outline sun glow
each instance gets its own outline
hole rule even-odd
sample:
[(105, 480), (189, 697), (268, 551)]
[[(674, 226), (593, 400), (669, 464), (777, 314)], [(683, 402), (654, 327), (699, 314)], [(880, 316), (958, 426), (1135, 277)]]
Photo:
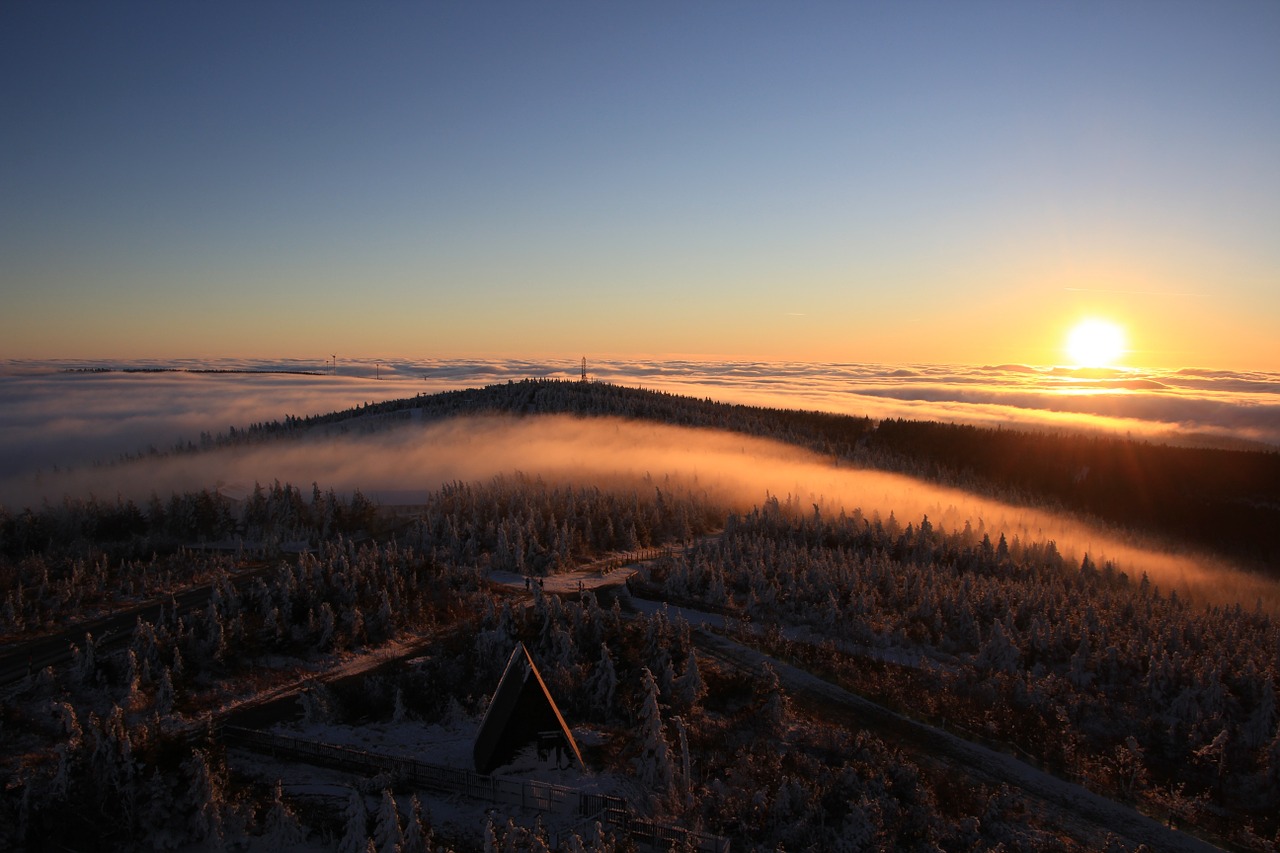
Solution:
[(1072, 328), (1067, 340), (1066, 349), (1068, 355), (1078, 367), (1110, 367), (1125, 351), (1125, 339), (1123, 331), (1118, 325), (1105, 320), (1089, 319), (1081, 322)]

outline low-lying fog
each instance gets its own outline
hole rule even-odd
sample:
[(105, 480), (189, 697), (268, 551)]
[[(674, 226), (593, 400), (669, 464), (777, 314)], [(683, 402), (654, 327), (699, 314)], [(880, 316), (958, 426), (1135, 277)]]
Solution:
[[(1280, 374), (1187, 370), (1078, 371), (1032, 366), (888, 365), (611, 360), (592, 360), (587, 366), (593, 379), (736, 403), (826, 411), (876, 418), (901, 418), (1032, 429), (1087, 429), (1164, 441), (1280, 447)], [(17, 362), (0, 362), (0, 476), (98, 461), (155, 447), (164, 450), (180, 440), (198, 442), (201, 432), (223, 432), (255, 422), (326, 413), (365, 403), (530, 378), (577, 379), (581, 362), (501, 360), (341, 360), (333, 364), (319, 361)], [(242, 371), (238, 372), (143, 372), (139, 370)]]
[(11, 506), (91, 493), (108, 500), (118, 495), (142, 501), (154, 493), (220, 487), (226, 494), (245, 495), (255, 482), (288, 481), (306, 491), (312, 482), (344, 492), (357, 488), (387, 504), (414, 503), (449, 480), (481, 481), (518, 471), (554, 483), (643, 488), (645, 478), (697, 487), (730, 509), (747, 510), (771, 495), (822, 504), (826, 511), (861, 509), (865, 515), (894, 516), (904, 526), (928, 515), (937, 528), (960, 529), (966, 521), (997, 539), (1000, 533), (1027, 541), (1054, 540), (1062, 554), (1077, 562), (1087, 552), (1097, 561), (1111, 560), (1134, 578), (1145, 572), (1164, 590), (1174, 589), (1208, 602), (1240, 602), (1251, 608), (1259, 599), (1270, 609), (1280, 609), (1280, 585), (1243, 573), (1208, 557), (1165, 553), (1060, 515), (1017, 507), (899, 475), (835, 466), (831, 460), (781, 443), (722, 432), (610, 419), (545, 416), (518, 418), (492, 416), (404, 426), (360, 436), (319, 437), (162, 458), (150, 458), (123, 465), (11, 479), (0, 485), (0, 501)]

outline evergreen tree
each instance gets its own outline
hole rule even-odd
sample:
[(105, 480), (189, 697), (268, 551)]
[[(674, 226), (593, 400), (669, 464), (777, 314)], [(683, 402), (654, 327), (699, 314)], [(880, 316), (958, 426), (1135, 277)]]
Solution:
[(283, 799), (282, 784), (278, 779), (273, 787), (273, 799), (264, 820), (264, 840), (275, 849), (287, 848), (300, 843), (304, 836), (303, 828), (295, 813)]
[(765, 662), (757, 688), (764, 699), (761, 708), (761, 720), (768, 735), (775, 739), (779, 738), (785, 733), (790, 710), (788, 699), (782, 690), (780, 680), (773, 667)]
[(1020, 660), (1020, 652), (1008, 637), (1001, 621), (996, 620), (992, 625), (989, 635), (975, 661), (975, 665), (982, 671), (1012, 674), (1017, 671)]
[(205, 845), (211, 849), (221, 849), (223, 845), (223, 816), (225, 802), (221, 781), (211, 766), (208, 754), (201, 750), (194, 750), (183, 766), (187, 784), (186, 808), (189, 815), (188, 832), (190, 838)]
[(602, 719), (609, 719), (613, 714), (614, 699), (618, 683), (615, 667), (607, 645), (602, 642), (600, 657), (586, 686), (587, 697), (594, 713)]
[(641, 672), (643, 697), (639, 715), (639, 735), (640, 751), (635, 761), (638, 777), (643, 785), (651, 792), (657, 802), (663, 802), (671, 795), (674, 782), (674, 770), (659, 706), (659, 688), (653, 675), (646, 666)]
[(433, 834), (429, 819), (424, 815), (422, 805), (416, 793), (411, 797), (410, 806), (410, 813), (404, 828), (404, 841), (400, 853), (433, 853)]
[(692, 708), (705, 696), (707, 689), (700, 675), (695, 654), (691, 647), (687, 657), (684, 671), (676, 681), (674, 694), (677, 700), (686, 709)]
[(346, 822), (343, 836), (338, 847), (338, 853), (365, 853), (368, 840), (367, 814), (363, 796), (353, 788), (349, 792), (348, 801), (345, 811)]
[(401, 828), (397, 805), (389, 789), (384, 789), (379, 810), (377, 815), (373, 839), (376, 844), (378, 853), (399, 853), (404, 843), (404, 835)]

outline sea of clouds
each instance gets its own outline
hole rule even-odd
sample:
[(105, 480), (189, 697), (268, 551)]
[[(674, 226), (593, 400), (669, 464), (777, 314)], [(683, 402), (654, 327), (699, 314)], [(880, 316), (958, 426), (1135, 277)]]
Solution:
[[(1280, 449), (1280, 374), (1199, 370), (1074, 370), (1013, 365), (986, 366), (771, 363), (617, 360), (590, 360), (587, 368), (591, 379), (737, 403), (834, 412), (877, 418), (902, 418), (1033, 429), (1085, 429), (1170, 442)], [(331, 412), (364, 403), (529, 378), (579, 378), (581, 361), (467, 360), (338, 360), (337, 365), (321, 360), (62, 362), (0, 361), (0, 479), (96, 462), (188, 441), (198, 442), (202, 432), (217, 433), (263, 421)]]
[[(1258, 602), (1280, 610), (1280, 586), (1246, 575), (1203, 555), (1168, 554), (1159, 547), (1047, 512), (1016, 507), (899, 475), (838, 467), (799, 448), (739, 435), (612, 419), (474, 417), (379, 433), (222, 449), (214, 453), (142, 458), (123, 465), (91, 464), (269, 420), (335, 411), (364, 403), (532, 377), (578, 378), (581, 363), (494, 361), (389, 361), (331, 365), (291, 362), (108, 364), (10, 362), (0, 376), (0, 504), (13, 508), (74, 496), (144, 500), (150, 495), (213, 487), (234, 497), (276, 479), (306, 488), (312, 482), (346, 492), (358, 488), (385, 503), (417, 502), (446, 481), (482, 481), (517, 471), (551, 481), (638, 488), (666, 482), (702, 490), (721, 504), (747, 510), (771, 494), (841, 509), (917, 522), (925, 514), (946, 529), (973, 527), (1030, 541), (1051, 539), (1073, 560), (1086, 553), (1206, 601)], [(1280, 443), (1280, 376), (1201, 371), (1076, 373), (1019, 366), (975, 367), (646, 362), (618, 360), (589, 363), (590, 378), (735, 402), (870, 415), (1042, 428), (1078, 427), (1150, 436), (1191, 435), (1225, 444), (1248, 442), (1275, 449)], [(165, 372), (134, 372), (138, 368), (165, 368)]]

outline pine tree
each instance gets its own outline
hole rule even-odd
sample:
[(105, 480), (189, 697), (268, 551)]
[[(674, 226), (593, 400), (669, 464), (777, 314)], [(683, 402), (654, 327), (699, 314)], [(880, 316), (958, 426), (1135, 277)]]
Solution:
[(82, 686), (92, 686), (96, 681), (97, 672), (96, 653), (96, 645), (91, 634), (86, 632), (83, 650), (72, 644), (71, 648), (73, 665), (72, 671), (74, 680)]
[(400, 723), (409, 719), (409, 714), (404, 701), (403, 688), (398, 684), (395, 689), (394, 698), (392, 720), (396, 723)]
[(687, 657), (684, 671), (676, 681), (675, 688), (675, 695), (679, 703), (686, 709), (692, 708), (705, 696), (707, 689), (700, 675), (695, 654), (691, 647)]
[(638, 776), (643, 785), (652, 792), (656, 800), (665, 802), (673, 789), (674, 771), (660, 711), (658, 684), (647, 666), (641, 672), (643, 699), (639, 714), (639, 730), (640, 754), (635, 760)]
[(161, 716), (166, 716), (172, 712), (175, 700), (175, 692), (169, 667), (162, 667), (154, 698), (154, 711)]
[(433, 834), (429, 818), (424, 815), (422, 805), (416, 793), (411, 797), (410, 806), (410, 813), (404, 829), (404, 842), (401, 849), (401, 853), (433, 853)]
[(674, 716), (672, 721), (677, 733), (679, 747), (680, 763), (679, 788), (684, 801), (684, 805), (690, 807), (694, 805), (691, 760), (687, 729), (681, 716)]
[(614, 702), (618, 681), (613, 661), (607, 645), (602, 642), (600, 657), (586, 686), (588, 700), (595, 713), (602, 719), (608, 719), (612, 716)]
[(303, 840), (304, 832), (300, 822), (294, 812), (283, 799), (282, 784), (278, 779), (273, 787), (273, 798), (264, 821), (264, 840), (275, 849), (285, 848), (298, 844)]
[(1076, 651), (1071, 658), (1068, 678), (1072, 684), (1081, 689), (1088, 687), (1094, 679), (1094, 675), (1089, 668), (1089, 661), (1091, 649), (1089, 629), (1085, 628)]
[(189, 835), (194, 841), (203, 842), (209, 847), (220, 849), (223, 843), (223, 821), (224, 797), (220, 780), (211, 768), (208, 754), (196, 749), (184, 765), (184, 772), (187, 782), (186, 806), (190, 815)]
[(782, 690), (780, 680), (773, 667), (766, 663), (762, 666), (762, 672), (758, 688), (764, 700), (761, 709), (761, 719), (766, 731), (770, 737), (779, 738), (785, 733), (790, 710), (788, 700)]
[(404, 835), (401, 829), (397, 805), (389, 789), (383, 789), (379, 811), (377, 817), (373, 839), (376, 843), (379, 853), (399, 853), (404, 841)]
[(497, 831), (493, 821), (492, 814), (487, 818), (483, 840), (483, 853), (499, 853), (499, 843), (497, 835)]
[(982, 671), (1012, 674), (1017, 671), (1021, 656), (1020, 652), (1008, 637), (1001, 622), (997, 619), (992, 625), (990, 633), (975, 661), (975, 665)]
[(346, 821), (344, 833), (338, 847), (338, 853), (364, 853), (369, 840), (367, 832), (367, 814), (363, 796), (353, 788), (349, 792), (348, 801), (345, 812)]

